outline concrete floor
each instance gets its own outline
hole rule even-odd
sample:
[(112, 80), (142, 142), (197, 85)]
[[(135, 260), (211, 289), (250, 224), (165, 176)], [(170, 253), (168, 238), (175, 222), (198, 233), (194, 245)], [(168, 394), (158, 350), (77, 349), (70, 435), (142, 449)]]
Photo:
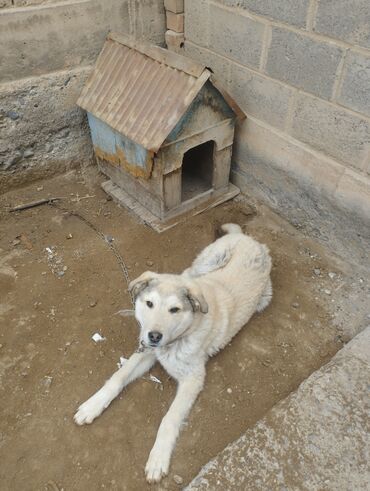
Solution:
[[(120, 356), (129, 356), (137, 347), (137, 328), (134, 320), (113, 315), (121, 308), (130, 308), (126, 284), (116, 259), (102, 238), (82, 221), (58, 207), (44, 206), (13, 214), (8, 211), (11, 206), (49, 196), (61, 196), (63, 207), (89, 219), (101, 232), (114, 238), (114, 243), (127, 262), (131, 279), (148, 269), (163, 272), (177, 272), (188, 266), (199, 251), (213, 240), (216, 227), (223, 222), (236, 221), (247, 231), (270, 247), (274, 265), (273, 272), (274, 297), (271, 306), (262, 314), (254, 317), (232, 342), (208, 364), (207, 382), (180, 436), (169, 475), (157, 489), (179, 489), (174, 476), (180, 476), (183, 484), (189, 483), (204, 465), (228, 444), (257, 423), (269, 410), (293, 391), (313, 372), (329, 361), (340, 348), (365, 326), (368, 302), (367, 279), (361, 266), (343, 260), (263, 206), (252, 207), (246, 199), (240, 198), (187, 220), (177, 227), (159, 235), (107, 198), (100, 187), (101, 177), (90, 170), (88, 175), (70, 174), (7, 193), (0, 198), (1, 221), (0, 238), (0, 391), (2, 403), (0, 410), (0, 478), (2, 490), (69, 489), (87, 490), (104, 489), (136, 491), (146, 489), (143, 470), (160, 421), (174, 396), (175, 385), (158, 366), (152, 372), (162, 383), (158, 384), (147, 378), (136, 382), (91, 426), (80, 428), (73, 424), (72, 417), (77, 406), (97, 389), (115, 369)], [(90, 337), (98, 331), (107, 339), (96, 345)]]

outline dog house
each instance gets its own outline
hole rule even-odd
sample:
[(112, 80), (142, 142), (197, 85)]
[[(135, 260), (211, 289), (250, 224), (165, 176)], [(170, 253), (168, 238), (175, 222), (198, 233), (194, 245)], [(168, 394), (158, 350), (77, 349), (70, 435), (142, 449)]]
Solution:
[(240, 191), (229, 182), (233, 138), (236, 119), (245, 117), (244, 113), (217, 82), (210, 70), (190, 59), (164, 49), (137, 41), (120, 34), (110, 33), (99, 56), (95, 67), (78, 100), (78, 105), (87, 111), (94, 151), (100, 170), (111, 179), (101, 185), (113, 198), (136, 212), (148, 223), (158, 230), (166, 228), (165, 224), (182, 214), (189, 211), (198, 212), (235, 196)]

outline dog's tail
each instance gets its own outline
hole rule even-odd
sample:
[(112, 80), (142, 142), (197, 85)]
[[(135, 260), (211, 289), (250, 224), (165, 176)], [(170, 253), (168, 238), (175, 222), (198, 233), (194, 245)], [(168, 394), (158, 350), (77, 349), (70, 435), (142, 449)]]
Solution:
[(237, 224), (231, 223), (228, 223), (221, 225), (220, 229), (223, 234), (243, 234), (242, 228)]

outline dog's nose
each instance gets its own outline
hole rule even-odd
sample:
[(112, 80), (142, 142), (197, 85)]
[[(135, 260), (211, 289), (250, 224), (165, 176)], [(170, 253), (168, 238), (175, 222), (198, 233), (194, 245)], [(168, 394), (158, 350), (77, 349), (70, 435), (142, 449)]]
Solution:
[(163, 335), (160, 332), (156, 331), (152, 331), (148, 333), (148, 335), (149, 339), (152, 344), (158, 344), (161, 339)]

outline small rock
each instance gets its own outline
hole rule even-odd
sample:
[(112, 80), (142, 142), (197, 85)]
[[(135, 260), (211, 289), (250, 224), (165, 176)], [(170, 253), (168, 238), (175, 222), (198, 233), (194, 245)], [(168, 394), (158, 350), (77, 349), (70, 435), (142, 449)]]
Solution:
[(324, 289), (324, 293), (328, 295), (331, 295), (331, 290), (327, 289)]
[(7, 170), (12, 166), (20, 161), (21, 161), (22, 157), (22, 153), (21, 153), (18, 151), (16, 151), (13, 157), (7, 162), (3, 165), (3, 169), (6, 170)]
[(34, 156), (34, 151), (30, 148), (29, 148), (24, 151), (23, 156), (25, 158), (29, 158), (33, 156)]
[(329, 272), (328, 275), (330, 279), (333, 279), (337, 276), (336, 273), (332, 272)]
[(46, 270), (45, 272), (44, 270), (41, 274), (44, 276), (47, 274)]
[(147, 266), (151, 266), (150, 267), (154, 265), (154, 262), (150, 260), (146, 261)]
[(106, 202), (112, 201), (112, 197), (111, 196), (107, 196), (106, 198)]
[(89, 305), (91, 308), (95, 307), (97, 304), (97, 300), (92, 300)]
[(69, 233), (66, 237), (66, 239), (72, 239), (73, 237), (71, 233)]
[(19, 245), (21, 241), (19, 240), (21, 239), (15, 239), (12, 241), (12, 245), (15, 246)]
[(229, 394), (233, 393), (232, 392), (232, 389), (231, 388), (227, 388), (227, 391), (225, 391)]
[(174, 475), (173, 478), (174, 482), (179, 485), (183, 484), (183, 479), (182, 477), (178, 475)]
[(299, 303), (295, 302), (293, 302), (292, 305), (293, 308), (299, 308)]
[(322, 271), (318, 268), (316, 268), (314, 269), (314, 273), (316, 276), (320, 276), (321, 272)]
[(3, 344), (0, 344), (0, 349), (3, 348)]
[(139, 263), (137, 262), (135, 262), (134, 266), (137, 267), (139, 266)]
[(14, 120), (14, 121), (18, 119), (19, 119), (19, 114), (14, 111), (8, 111), (6, 114), (6, 116), (12, 120)]
[(63, 271), (59, 271), (58, 273), (57, 271), (57, 276), (60, 277), (64, 276), (65, 272)]
[(41, 191), (45, 188), (43, 186), (39, 186), (38, 188), (37, 186), (37, 191)]

